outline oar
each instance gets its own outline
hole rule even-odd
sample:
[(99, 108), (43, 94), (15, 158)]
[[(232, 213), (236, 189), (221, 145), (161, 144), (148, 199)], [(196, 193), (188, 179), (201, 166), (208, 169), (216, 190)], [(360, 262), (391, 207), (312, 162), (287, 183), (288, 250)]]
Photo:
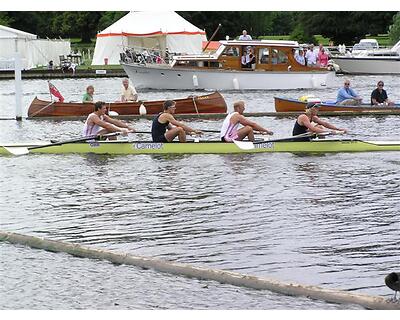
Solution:
[[(305, 133), (289, 137), (260, 141), (255, 142), (247, 141), (243, 141), (233, 140), (236, 146), (243, 150), (248, 150), (255, 149), (255, 145), (266, 143), (274, 142), (291, 141), (295, 141), (298, 139), (309, 137), (313, 137), (317, 134), (313, 132), (307, 132)], [(327, 134), (319, 134), (322, 135), (326, 135), (331, 133), (327, 131)]]
[(9, 153), (17, 156), (22, 155), (28, 154), (31, 150), (49, 147), (57, 146), (69, 143), (73, 143), (91, 140), (100, 138), (101, 137), (108, 137), (117, 136), (121, 134), (121, 132), (114, 132), (112, 133), (100, 135), (94, 135), (83, 137), (68, 140), (47, 144), (38, 146), (28, 147), (9, 147), (3, 146), (3, 148), (9, 152)]
[(343, 134), (346, 132), (342, 131), (329, 131), (325, 132), (319, 133), (312, 132), (308, 132), (301, 134), (289, 137), (270, 140), (259, 141), (255, 142), (247, 141), (238, 141), (234, 140), (235, 145), (244, 150), (250, 150), (255, 148), (255, 145), (271, 142), (293, 141), (304, 138), (309, 137), (309, 138), (317, 136), (325, 136), (335, 134)]

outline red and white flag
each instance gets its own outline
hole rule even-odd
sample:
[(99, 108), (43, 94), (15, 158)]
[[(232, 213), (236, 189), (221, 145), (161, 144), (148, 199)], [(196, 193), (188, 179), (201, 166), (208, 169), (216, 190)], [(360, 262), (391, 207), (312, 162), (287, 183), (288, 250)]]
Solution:
[(60, 103), (64, 101), (64, 98), (55, 86), (48, 81), (50, 94), (58, 98)]

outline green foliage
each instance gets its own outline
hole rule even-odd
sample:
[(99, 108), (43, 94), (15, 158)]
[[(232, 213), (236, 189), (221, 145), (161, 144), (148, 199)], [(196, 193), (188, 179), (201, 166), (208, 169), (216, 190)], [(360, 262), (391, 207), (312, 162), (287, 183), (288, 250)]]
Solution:
[(297, 25), (290, 35), (290, 39), (293, 40), (297, 41), (300, 43), (317, 43), (317, 42), (314, 36), (305, 30), (301, 25)]
[(7, 15), (7, 12), (0, 12), (0, 25), (6, 26), (10, 26), (10, 25), (14, 20)]
[(220, 22), (222, 25), (214, 40), (224, 40), (227, 34), (232, 40), (241, 35), (244, 29), (255, 39), (266, 34), (278, 35), (281, 34), (289, 34), (292, 29), (294, 18), (294, 14), (291, 12), (254, 11), (242, 11), (244, 12), (230, 11), (219, 12), (213, 11), (188, 11), (183, 12), (177, 12), (183, 17), (206, 32), (209, 39), (217, 27)]
[[(320, 34), (324, 39), (333, 40), (337, 44), (344, 43), (350, 45), (367, 35), (374, 37), (379, 33), (386, 33), (391, 23), (390, 35), (392, 43), (399, 39), (399, 12), (393, 20), (393, 16), (397, 13), (384, 11), (364, 12), (359, 11), (353, 12), (312, 12), (240, 11), (187, 11), (178, 13), (192, 23), (207, 32), (208, 38), (213, 34), (219, 23), (223, 24), (214, 40), (225, 39), (226, 35), (233, 39), (237, 38), (245, 28), (254, 39), (265, 37), (270, 39), (275, 35), (291, 35), (290, 38), (302, 42), (311, 42), (318, 43), (322, 41), (313, 38), (312, 34)], [(42, 12), (17, 11), (19, 12), (0, 12), (0, 23), (20, 30), (36, 34), (42, 38), (79, 38), (82, 43), (87, 43), (89, 48), (92, 40), (98, 32), (109, 26), (127, 13), (115, 11), (105, 12), (92, 11), (86, 12), (74, 11)]]
[(97, 30), (100, 31), (105, 29), (112, 24), (117, 21), (128, 13), (128, 12), (108, 11), (109, 12), (104, 12), (99, 20), (98, 27), (97, 25)]
[(368, 34), (375, 35), (379, 33), (385, 33), (392, 18), (395, 13), (385, 11), (363, 12), (362, 11), (350, 12), (330, 11), (332, 12), (298, 12), (297, 19), (298, 24), (302, 26), (307, 34), (319, 34), (333, 41), (337, 44), (343, 44), (351, 45), (363, 38)]
[(393, 23), (389, 28), (389, 38), (392, 45), (393, 45), (399, 41), (400, 39), (400, 12), (398, 12), (393, 18)]

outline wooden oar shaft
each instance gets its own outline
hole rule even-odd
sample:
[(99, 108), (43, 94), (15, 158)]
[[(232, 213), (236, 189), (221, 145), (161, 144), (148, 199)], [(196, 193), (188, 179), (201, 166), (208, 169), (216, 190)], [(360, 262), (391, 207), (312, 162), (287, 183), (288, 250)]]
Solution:
[(37, 146), (32, 147), (28, 147), (28, 150), (30, 150), (48, 147), (53, 146), (57, 146), (69, 143), (73, 143), (78, 142), (91, 140), (96, 139), (100, 137), (106, 137), (117, 136), (121, 134), (121, 132), (115, 132), (111, 133), (102, 135), (94, 135), (83, 137), (67, 140), (62, 141), (48, 144)]

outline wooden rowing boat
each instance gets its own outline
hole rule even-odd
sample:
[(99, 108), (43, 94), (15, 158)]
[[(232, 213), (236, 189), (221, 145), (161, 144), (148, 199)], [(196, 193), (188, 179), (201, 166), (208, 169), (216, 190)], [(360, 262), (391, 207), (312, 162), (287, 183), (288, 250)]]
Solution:
[[(286, 139), (286, 141), (268, 141), (252, 143), (243, 141), (239, 144), (233, 143), (225, 143), (216, 141), (194, 142), (181, 143), (177, 142), (167, 143), (157, 143), (145, 141), (131, 141), (121, 140), (113, 141), (66, 143), (60, 145), (48, 146), (30, 150), (31, 153), (66, 154), (73, 153), (86, 154), (90, 153), (101, 154), (225, 154), (248, 153), (286, 152), (293, 153), (323, 153), (356, 152), (395, 151), (400, 151), (400, 141), (365, 141), (349, 139), (338, 140), (330, 139), (326, 139), (307, 141), (291, 141)], [(10, 144), (0, 146), (0, 154), (5, 155), (11, 154), (7, 148), (12, 149), (37, 147), (41, 144)]]
[[(93, 103), (69, 102), (54, 102), (41, 100), (35, 97), (28, 109), (28, 117), (53, 117), (58, 116), (62, 117), (75, 116), (86, 116), (93, 111)], [(227, 105), (222, 95), (217, 91), (210, 94), (199, 96), (190, 96), (186, 98), (178, 99), (173, 99), (176, 103), (176, 114), (201, 114), (205, 113), (209, 114), (222, 113), (227, 113)], [(158, 100), (156, 101), (122, 102), (111, 102), (107, 103), (108, 110), (113, 111), (121, 115), (139, 115), (139, 109), (142, 104), (146, 109), (146, 114), (154, 115), (162, 111), (164, 100)]]
[[(367, 104), (363, 104), (359, 106), (343, 106), (326, 102), (317, 103), (320, 105), (319, 111), (323, 112), (342, 112), (340, 113), (348, 112), (363, 113), (368, 114), (381, 113), (396, 114), (400, 114), (400, 104), (396, 104), (396, 105), (392, 107), (386, 106), (381, 106), (377, 107)], [(274, 97), (275, 107), (276, 112), (304, 112), (306, 107), (307, 103), (299, 100), (291, 99), (286, 98)]]

